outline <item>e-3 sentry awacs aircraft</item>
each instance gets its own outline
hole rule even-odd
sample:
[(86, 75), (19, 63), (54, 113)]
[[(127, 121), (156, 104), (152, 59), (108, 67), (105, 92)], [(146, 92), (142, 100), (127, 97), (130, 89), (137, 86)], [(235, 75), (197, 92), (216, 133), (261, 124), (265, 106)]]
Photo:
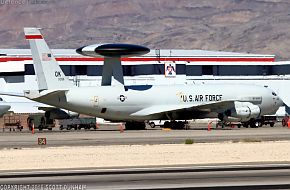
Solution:
[[(126, 121), (126, 128), (139, 127), (145, 127), (144, 121), (149, 120), (172, 120), (166, 127), (170, 127), (178, 125), (184, 126), (184, 123), (174, 122), (176, 120), (186, 120), (198, 118), (219, 118), (224, 121), (232, 121), (251, 122), (262, 115), (269, 114), (274, 114), (282, 103), (281, 99), (271, 90), (265, 87), (246, 85), (190, 85), (124, 86), (123, 72), (120, 58), (125, 57), (141, 55), (149, 52), (148, 48), (141, 46), (126, 44), (103, 44), (87, 46), (78, 49), (77, 52), (86, 55), (93, 50), (93, 56), (97, 56), (104, 57), (104, 61), (102, 81), (102, 86), (94, 87), (77, 87), (72, 84), (64, 74), (51, 51), (42, 36), (39, 29), (35, 28), (24, 28), (25, 36), (30, 44), (34, 66), (38, 82), (39, 90), (28, 90), (24, 92), (24, 96), (32, 100), (57, 107), (80, 113), (98, 117), (113, 121)], [(112, 86), (112, 77), (116, 83)]]

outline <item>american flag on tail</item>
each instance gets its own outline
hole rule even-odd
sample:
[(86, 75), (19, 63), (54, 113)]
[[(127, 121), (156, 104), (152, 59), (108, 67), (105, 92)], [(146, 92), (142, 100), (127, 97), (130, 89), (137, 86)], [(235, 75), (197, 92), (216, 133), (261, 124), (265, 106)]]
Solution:
[(53, 58), (52, 57), (51, 53), (43, 53), (42, 56), (42, 61), (49, 61)]

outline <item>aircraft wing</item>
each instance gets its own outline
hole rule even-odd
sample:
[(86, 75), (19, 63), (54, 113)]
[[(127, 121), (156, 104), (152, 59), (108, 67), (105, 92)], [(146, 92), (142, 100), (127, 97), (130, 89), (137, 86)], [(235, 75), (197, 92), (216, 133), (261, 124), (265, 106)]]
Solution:
[(235, 106), (235, 104), (234, 104), (236, 100), (228, 100), (226, 101), (222, 101), (211, 103), (206, 104), (197, 106), (195, 107), (194, 108), (201, 111), (218, 112), (222, 112)]
[(155, 114), (168, 112), (173, 111), (184, 109), (187, 109), (192, 107), (192, 105), (158, 105), (154, 106), (151, 106), (147, 108), (140, 110), (130, 115), (135, 116), (142, 116), (151, 115)]
[(187, 112), (193, 111), (212, 112), (222, 112), (235, 106), (234, 105), (235, 100), (232, 100), (228, 101), (223, 101), (211, 103), (204, 104), (198, 105), (161, 105), (151, 106), (147, 108), (140, 110), (130, 115), (135, 116), (144, 116), (156, 114), (162, 114), (172, 112), (176, 112), (189, 111)]

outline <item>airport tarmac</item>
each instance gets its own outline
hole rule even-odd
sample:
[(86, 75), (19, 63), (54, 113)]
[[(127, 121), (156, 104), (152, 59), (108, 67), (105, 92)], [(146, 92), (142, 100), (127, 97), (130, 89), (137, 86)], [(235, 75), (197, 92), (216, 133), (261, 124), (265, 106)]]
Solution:
[[(119, 131), (119, 126), (101, 126), (98, 130), (62, 131), (58, 130), (37, 132), (32, 135), (30, 131), (16, 132), (0, 132), (0, 157), (2, 161), (0, 165), (0, 184), (21, 184), (23, 188), (39, 189), (43, 187), (63, 189), (64, 185), (86, 189), (225, 189), (290, 189), (290, 153), (289, 149), (290, 141), (290, 129), (281, 126), (257, 128), (234, 128), (214, 129), (207, 131), (206, 124), (200, 124), (188, 130), (164, 130), (157, 128), (140, 131)], [(38, 138), (47, 138), (47, 145), (37, 145)], [(244, 167), (244, 169), (227, 169), (229, 164)], [(193, 145), (184, 144), (187, 139), (192, 139)], [(273, 168), (268, 165), (279, 164), (283, 164)], [(197, 168), (202, 164), (203, 171)]]
[(127, 131), (119, 132), (119, 125), (103, 125), (97, 130), (85, 130), (73, 131), (75, 130), (68, 131), (66, 130), (62, 131), (55, 129), (52, 131), (40, 131), (35, 130), (35, 134), (31, 134), (31, 131), (17, 132), (0, 132), (0, 148), (12, 148), (35, 147), (39, 146), (38, 143), (38, 138), (46, 138), (47, 143), (45, 147), (62, 146), (86, 146), (109, 145), (123, 145), (156, 144), (185, 144), (186, 139), (190, 139), (197, 143), (231, 141), (235, 142), (242, 141), (269, 141), (290, 140), (290, 129), (277, 125), (273, 127), (268, 126), (260, 128), (231, 128), (217, 129), (213, 128), (211, 131), (207, 131), (206, 124), (199, 124), (188, 130), (163, 130), (158, 127), (153, 129), (148, 128), (148, 130), (134, 131)]

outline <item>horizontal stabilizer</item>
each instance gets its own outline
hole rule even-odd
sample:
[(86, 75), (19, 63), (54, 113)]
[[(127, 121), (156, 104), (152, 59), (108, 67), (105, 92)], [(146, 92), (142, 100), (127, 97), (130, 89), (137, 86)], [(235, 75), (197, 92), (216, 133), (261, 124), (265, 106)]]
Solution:
[(42, 98), (40, 99), (46, 99), (58, 97), (64, 97), (66, 93), (69, 90), (45, 90), (40, 92), (38, 91), (30, 90), (32, 91), (25, 91), (25, 97), (26, 97), (32, 100), (38, 99)]

